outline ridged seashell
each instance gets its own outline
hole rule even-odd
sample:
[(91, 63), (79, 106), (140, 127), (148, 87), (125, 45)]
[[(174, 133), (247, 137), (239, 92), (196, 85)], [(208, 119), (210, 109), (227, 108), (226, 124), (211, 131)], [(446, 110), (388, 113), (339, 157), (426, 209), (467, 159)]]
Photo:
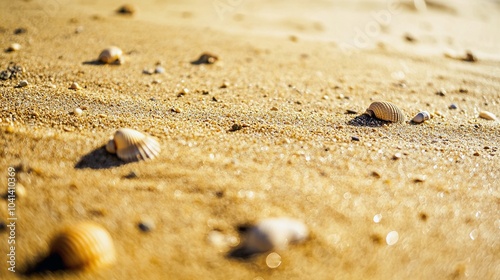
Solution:
[(244, 242), (241, 249), (240, 249), (244, 255), (249, 255), (257, 253), (261, 253), (269, 251), (273, 249), (283, 249), (287, 247), (289, 243), (298, 243), (304, 240), (308, 237), (308, 229), (306, 225), (300, 221), (289, 218), (268, 218), (270, 219), (265, 219), (247, 229), (244, 233)]
[(151, 159), (155, 158), (160, 152), (160, 145), (155, 139), (140, 132), (129, 128), (121, 128), (116, 131), (112, 139), (106, 144), (106, 150), (111, 153), (116, 153), (119, 158), (127, 162)]
[(430, 113), (426, 111), (422, 111), (420, 112), (411, 120), (415, 123), (421, 123), (425, 121), (430, 119)]
[(121, 61), (123, 52), (120, 48), (113, 46), (112, 46), (103, 50), (100, 54), (98, 58), (99, 61), (110, 64), (111, 63), (119, 62)]
[(479, 117), (487, 120), (495, 120), (497, 119), (495, 115), (493, 113), (486, 111), (482, 111), (479, 113)]
[(405, 122), (405, 116), (399, 108), (395, 105), (389, 102), (373, 102), (369, 107), (364, 114), (370, 115), (371, 117), (375, 117), (382, 120), (386, 121), (395, 122)]
[(76, 269), (92, 270), (112, 264), (116, 261), (115, 248), (111, 237), (107, 230), (99, 225), (92, 222), (82, 222), (82, 223), (64, 228), (55, 237), (50, 244), (51, 253), (59, 255), (67, 268)]

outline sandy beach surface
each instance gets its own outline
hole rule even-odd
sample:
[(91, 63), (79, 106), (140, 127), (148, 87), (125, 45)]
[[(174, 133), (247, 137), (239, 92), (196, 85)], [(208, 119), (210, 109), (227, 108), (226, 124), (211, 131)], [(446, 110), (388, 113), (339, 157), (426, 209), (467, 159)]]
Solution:
[[(123, 1), (2, 1), (0, 13), (0, 71), (9, 69), (10, 77), (0, 81), (0, 279), (485, 279), (500, 279), (500, 121), (479, 118), (481, 110), (500, 117), (500, 4), (495, 1), (287, 1), (283, 0), (129, 1), (136, 11), (132, 16), (115, 13)], [(51, 240), (61, 227), (91, 220), (110, 231), (116, 250), (116, 264), (90, 271), (63, 269), (27, 272), (49, 254)], [(304, 242), (270, 250), (244, 260), (227, 255), (243, 241), (237, 227), (273, 217), (289, 217), (304, 222), (310, 233)], [(116, 130), (127, 126), (152, 136), (160, 143), (161, 153), (153, 160), (125, 163), (103, 148)], [(373, 101), (390, 101), (401, 109), (408, 121), (401, 123), (382, 122), (362, 114)], [(100, 51), (109, 46), (117, 46), (125, 52), (123, 65), (104, 65), (97, 62)], [(8, 190), (9, 178), (15, 178), (17, 194), (13, 209), (9, 209)], [(192, 64), (205, 51), (220, 58), (213, 64)], [(428, 111), (433, 118), (419, 125), (408, 122), (420, 111)], [(9, 255), (14, 247), (16, 272), (10, 272)], [(164, 68), (165, 73), (148, 73), (158, 65)], [(7, 51), (14, 42), (20, 44), (20, 50)], [(150, 226), (146, 233), (138, 225), (142, 222)], [(69, 89), (75, 81), (82, 89)], [(6, 226), (15, 221), (15, 229)]]

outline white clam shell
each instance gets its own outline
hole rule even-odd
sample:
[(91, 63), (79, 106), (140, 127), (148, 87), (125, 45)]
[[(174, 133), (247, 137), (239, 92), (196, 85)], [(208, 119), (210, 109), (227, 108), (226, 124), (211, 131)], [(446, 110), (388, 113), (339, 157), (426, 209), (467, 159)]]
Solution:
[(300, 221), (289, 218), (269, 218), (261, 221), (247, 231), (245, 235), (245, 240), (243, 246), (249, 251), (257, 253), (266, 252), (273, 249), (283, 249), (287, 247), (289, 243), (298, 243), (304, 240), (308, 237), (308, 229), (306, 225)]
[(393, 122), (405, 122), (405, 116), (399, 108), (395, 105), (389, 102), (381, 101), (383, 102), (373, 102), (369, 107), (364, 114), (370, 115), (371, 117), (375, 117), (381, 120)]
[(493, 113), (486, 111), (482, 111), (479, 113), (479, 117), (487, 120), (495, 120), (497, 119), (495, 115)]
[(92, 222), (83, 222), (78, 224), (66, 227), (57, 234), (52, 241), (50, 247), (52, 253), (60, 256), (64, 264), (67, 268), (76, 269), (92, 270), (113, 264), (116, 260), (116, 256), (113, 241), (108, 231), (99, 225)]
[(140, 132), (129, 128), (121, 128), (116, 131), (112, 139), (106, 144), (106, 150), (111, 153), (116, 153), (119, 158), (127, 162), (151, 159), (155, 158), (160, 152), (160, 145), (155, 139)]
[(415, 123), (421, 123), (425, 121), (430, 119), (430, 113), (426, 111), (422, 111), (420, 112), (411, 120)]
[(111, 46), (103, 50), (100, 54), (98, 58), (99, 61), (110, 64), (110, 63), (121, 62), (123, 53), (121, 49), (115, 46)]

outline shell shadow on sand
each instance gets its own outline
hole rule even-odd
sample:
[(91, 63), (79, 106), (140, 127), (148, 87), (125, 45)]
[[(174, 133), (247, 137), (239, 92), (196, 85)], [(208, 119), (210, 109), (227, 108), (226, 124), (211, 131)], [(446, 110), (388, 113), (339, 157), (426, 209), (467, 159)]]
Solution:
[[(242, 261), (249, 260), (267, 251), (265, 250), (259, 250), (249, 245), (247, 242), (243, 241), (240, 245), (234, 248), (227, 253), (226, 257), (231, 259), (244, 260)], [(252, 228), (253, 226), (249, 224), (238, 225), (238, 231), (241, 237), (245, 237)], [(261, 237), (265, 239), (265, 235)], [(267, 238), (264, 242), (268, 242)]]
[(106, 169), (120, 166), (126, 164), (126, 162), (122, 161), (115, 155), (110, 154), (106, 151), (105, 146), (101, 146), (87, 154), (82, 157), (75, 166), (76, 169), (83, 169), (87, 168), (94, 169)]
[(91, 60), (82, 62), (82, 65), (89, 65), (100, 66), (107, 65), (116, 66), (120, 66), (121, 64), (119, 62), (107, 63), (101, 61), (97, 59), (95, 60)]
[(82, 62), (83, 65), (103, 65), (107, 64), (97, 59), (93, 60), (91, 60)]
[(46, 256), (39, 256), (37, 261), (28, 266), (22, 273), (23, 275), (28, 276), (33, 276), (45, 274), (52, 274), (56, 272), (63, 272), (66, 268), (60, 256), (56, 254), (51, 254)]
[(377, 119), (365, 114), (357, 116), (346, 123), (349, 125), (356, 126), (375, 127), (380, 127), (384, 125), (385, 124), (390, 124), (391, 122), (381, 120)]

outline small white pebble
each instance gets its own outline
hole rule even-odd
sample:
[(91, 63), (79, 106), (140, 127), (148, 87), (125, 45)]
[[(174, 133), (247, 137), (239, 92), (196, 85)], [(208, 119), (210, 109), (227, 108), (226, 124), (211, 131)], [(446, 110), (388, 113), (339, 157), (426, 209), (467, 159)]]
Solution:
[(8, 52), (12, 52), (17, 51), (21, 49), (21, 45), (17, 43), (12, 43), (7, 49)]
[(397, 243), (399, 239), (399, 235), (397, 231), (392, 231), (388, 233), (386, 237), (386, 243), (391, 246)]
[(160, 66), (157, 66), (154, 71), (155, 73), (160, 74), (164, 73), (165, 71), (164, 67)]
[(373, 221), (376, 223), (379, 223), (380, 222), (382, 218), (382, 214), (377, 214), (373, 217)]
[(79, 90), (83, 88), (76, 82), (74, 82), (70, 85), (69, 89), (75, 90)]
[(83, 114), (83, 110), (80, 108), (75, 108), (73, 112), (75, 114), (73, 115), (80, 116)]
[(224, 234), (219, 231), (215, 230), (214, 230), (210, 232), (209, 233), (207, 237), (208, 242), (215, 246), (220, 248), (225, 246), (226, 245), (225, 241), (225, 237)]
[(17, 86), (18, 88), (19, 86), (19, 88), (28, 86), (29, 84), (27, 80), (21, 80)]
[(392, 78), (396, 79), (397, 80), (404, 80), (406, 76), (404, 72), (402, 71), (395, 71), (397, 72), (392, 72), (391, 74)]

